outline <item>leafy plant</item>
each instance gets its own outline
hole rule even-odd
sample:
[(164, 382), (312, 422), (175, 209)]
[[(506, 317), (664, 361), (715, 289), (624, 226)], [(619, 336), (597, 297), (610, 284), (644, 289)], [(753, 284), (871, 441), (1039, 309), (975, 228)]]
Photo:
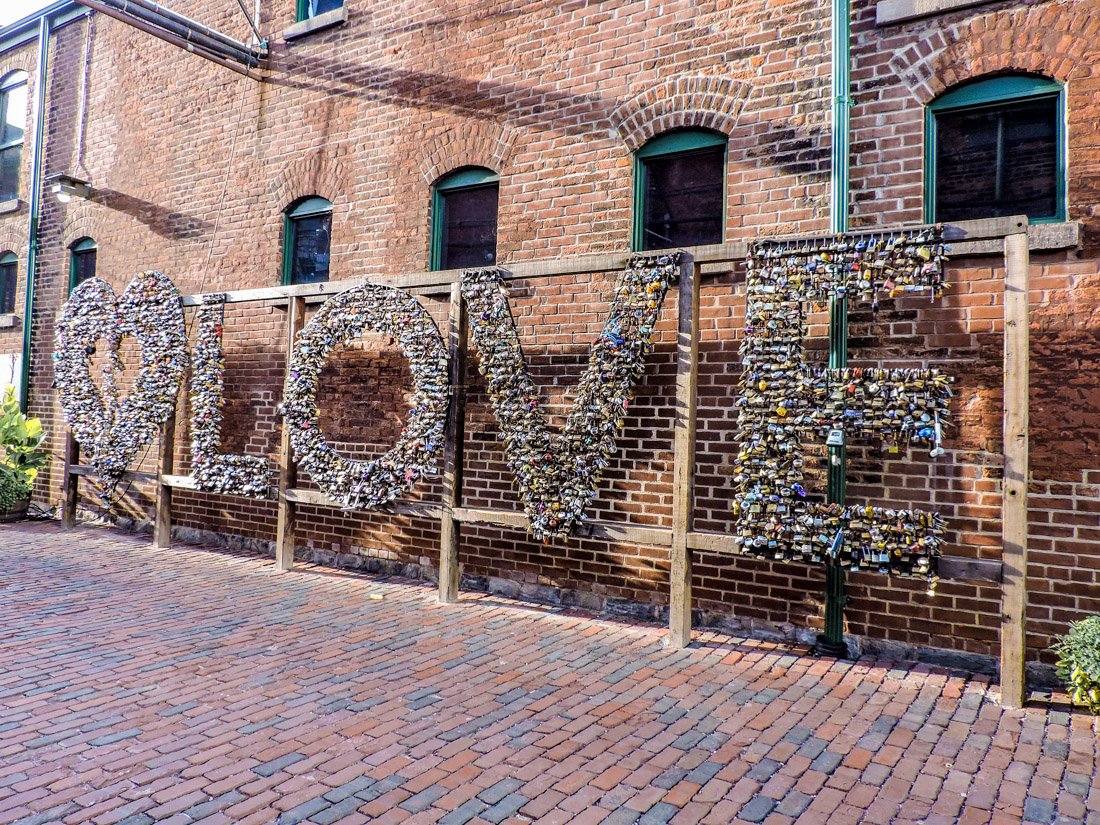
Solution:
[(29, 497), (32, 484), (38, 473), (48, 462), (48, 452), (44, 447), (45, 435), (39, 418), (28, 418), (21, 410), (13, 387), (8, 386), (0, 403), (0, 448), (4, 452), (0, 459), (0, 512), (8, 510), (14, 504)]
[(1063, 681), (1074, 703), (1087, 706), (1093, 714), (1100, 714), (1100, 614), (1071, 624), (1068, 634), (1057, 642), (1053, 648), (1058, 657), (1057, 666), (1058, 675)]

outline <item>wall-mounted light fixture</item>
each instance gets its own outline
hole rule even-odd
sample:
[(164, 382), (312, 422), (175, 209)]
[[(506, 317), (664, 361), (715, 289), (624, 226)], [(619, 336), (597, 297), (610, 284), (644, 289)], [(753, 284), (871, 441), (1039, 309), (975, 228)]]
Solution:
[(60, 203), (67, 204), (74, 198), (89, 199), (93, 191), (91, 185), (86, 181), (67, 174), (58, 174), (48, 177), (47, 182), (51, 193), (55, 195)]

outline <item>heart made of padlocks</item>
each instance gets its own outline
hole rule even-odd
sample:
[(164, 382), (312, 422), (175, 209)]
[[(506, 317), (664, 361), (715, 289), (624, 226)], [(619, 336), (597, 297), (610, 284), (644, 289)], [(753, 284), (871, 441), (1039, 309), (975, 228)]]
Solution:
[[(180, 293), (170, 279), (153, 270), (138, 274), (118, 299), (108, 282), (93, 277), (75, 288), (58, 321), (54, 366), (56, 391), (66, 421), (91, 462), (108, 492), (114, 488), (142, 448), (150, 444), (173, 411), (188, 359), (186, 334)], [(136, 338), (141, 347), (141, 363), (131, 391), (123, 397), (117, 380), (124, 367), (118, 349), (127, 335)], [(102, 394), (91, 376), (92, 359), (101, 340), (107, 345), (107, 361), (102, 374)]]
[(617, 438), (652, 345), (655, 325), (668, 288), (679, 272), (679, 255), (633, 258), (619, 279), (607, 322), (590, 350), (588, 366), (579, 383), (575, 400), (562, 433), (551, 433), (520, 344), (501, 269), (470, 270), (463, 273), (462, 293), (469, 309), (471, 339), (477, 351), (480, 372), (484, 377), (506, 453), (533, 536), (544, 540), (568, 536), (585, 517), (585, 509), (596, 496), (598, 484), (617, 446)]
[[(284, 394), (283, 413), (298, 464), (327, 495), (349, 509), (371, 509), (391, 502), (425, 475), (437, 473), (437, 460), (442, 450), (449, 397), (448, 354), (436, 323), (413, 295), (385, 285), (362, 284), (327, 300), (303, 329), (293, 347)], [(391, 337), (410, 364), (413, 382), (406, 425), (393, 448), (376, 460), (360, 461), (345, 458), (332, 448), (321, 431), (316, 397), (321, 370), (332, 349), (353, 342), (368, 330)]]

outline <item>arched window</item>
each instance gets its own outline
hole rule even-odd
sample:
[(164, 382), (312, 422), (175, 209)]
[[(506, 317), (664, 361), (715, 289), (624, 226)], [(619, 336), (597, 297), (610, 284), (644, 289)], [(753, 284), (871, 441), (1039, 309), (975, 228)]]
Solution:
[(73, 243), (70, 247), (70, 282), (69, 287), (70, 291), (88, 279), (95, 277), (96, 271), (97, 244), (92, 238), (84, 237)]
[(298, 200), (285, 212), (282, 279), (285, 285), (329, 281), (332, 203), (321, 197), (314, 196)]
[(0, 314), (9, 314), (15, 312), (15, 303), (17, 283), (17, 257), (11, 250), (0, 254)]
[(632, 246), (636, 251), (721, 243), (723, 239), (727, 137), (721, 133), (698, 129), (683, 129), (663, 133), (653, 138), (634, 153), (634, 218)]
[(1065, 155), (1064, 98), (1062, 86), (1049, 78), (1031, 75), (1008, 75), (969, 82), (942, 95), (926, 108), (925, 217), (928, 222), (953, 221), (1026, 214), (1033, 223), (1065, 220)]
[(19, 181), (24, 140), (27, 103), (27, 73), (20, 71), (8, 73), (0, 82), (0, 201), (9, 201), (19, 197)]
[(472, 167), (453, 172), (440, 179), (432, 188), (431, 256), (430, 268), (434, 270), (489, 266), (495, 263), (496, 258), (499, 176), (491, 170), (479, 167)]

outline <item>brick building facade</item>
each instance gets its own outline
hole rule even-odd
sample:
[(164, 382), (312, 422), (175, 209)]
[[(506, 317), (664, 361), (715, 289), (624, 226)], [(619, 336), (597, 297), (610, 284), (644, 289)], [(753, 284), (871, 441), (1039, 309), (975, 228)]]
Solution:
[[(58, 458), (40, 490), (43, 501), (60, 497), (63, 424), (50, 386), (54, 319), (68, 292), (72, 244), (94, 239), (99, 274), (119, 289), (140, 269), (160, 269), (186, 293), (277, 285), (282, 271), (285, 211), (304, 197), (331, 201), (331, 278), (338, 280), (427, 270), (430, 261), (432, 185), (452, 170), (481, 166), (499, 174), (497, 260), (502, 263), (630, 249), (633, 218), (633, 153), (653, 137), (686, 126), (727, 135), (724, 240), (828, 229), (830, 130), (829, 5), (808, 0), (731, 2), (379, 4), (349, 0), (338, 24), (292, 38), (293, 0), (262, 0), (261, 28), (271, 43), (271, 71), (263, 83), (242, 77), (109, 18), (58, 3), (67, 20), (50, 37), (43, 175), (67, 173), (91, 181), (93, 198), (42, 202), (37, 283), (33, 304), (30, 406), (49, 429)], [(1100, 609), (1100, 267), (1100, 1), (930, 3), (932, 14), (906, 14), (907, 3), (853, 2), (851, 220), (858, 227), (923, 223), (926, 106), (966, 81), (1012, 74), (1041, 75), (1062, 85), (1068, 163), (1065, 220), (1033, 227), (1029, 659), (1049, 663), (1046, 647), (1070, 622)], [(951, 554), (997, 560), (1000, 550), (1002, 257), (992, 254), (953, 259), (948, 292), (940, 302), (901, 297), (852, 311), (851, 364), (940, 365), (957, 376), (954, 421), (943, 459), (854, 451), (848, 493), (855, 500), (936, 508), (949, 519)], [(667, 603), (668, 551), (585, 539), (544, 545), (501, 527), (464, 528), (460, 555), (467, 578), (533, 596), (655, 617)], [(919, 583), (862, 572), (849, 578), (848, 630), (865, 641), (997, 655), (1001, 588), (992, 582), (944, 581), (933, 597)], [(745, 279), (736, 268), (703, 280), (696, 507), (696, 528), (727, 532)], [(670, 520), (675, 304), (672, 300), (595, 511), (601, 518), (667, 526)], [(607, 307), (615, 272), (596, 278), (530, 279), (512, 285), (513, 302), (532, 371), (559, 423)], [(791, 634), (820, 625), (823, 573), (816, 568), (701, 552), (695, 554), (695, 605), (707, 621)], [(279, 441), (283, 308), (248, 305), (227, 311), (226, 450), (272, 456)], [(399, 432), (407, 367), (370, 335), (329, 364), (322, 384), (322, 421), (331, 438), (355, 455), (377, 455)], [(437, 558), (437, 526), (415, 518), (304, 508), (303, 544), (322, 557), (358, 565), (368, 559), (432, 574)], [(517, 507), (481, 378), (472, 367), (465, 434), (468, 506)], [(180, 493), (174, 515), (181, 527), (266, 541), (274, 537), (274, 503)], [(17, 311), (0, 331), (0, 352), (20, 352), (29, 228), (27, 198), (35, 137), (29, 129), (22, 157), (20, 198), (0, 214), (0, 251), (18, 256)], [(18, 69), (28, 74), (29, 107), (36, 97), (38, 42), (17, 24), (0, 33), (0, 79)], [(244, 17), (224, 4), (187, 0), (177, 10), (247, 41)], [(134, 484), (118, 508), (123, 515), (147, 517), (150, 492)], [(185, 426), (177, 444), (179, 472), (188, 471)], [(824, 316), (812, 327), (823, 355)], [(439, 490), (423, 484), (414, 495), (430, 500)], [(446, 302), (425, 300), (440, 322)]]

